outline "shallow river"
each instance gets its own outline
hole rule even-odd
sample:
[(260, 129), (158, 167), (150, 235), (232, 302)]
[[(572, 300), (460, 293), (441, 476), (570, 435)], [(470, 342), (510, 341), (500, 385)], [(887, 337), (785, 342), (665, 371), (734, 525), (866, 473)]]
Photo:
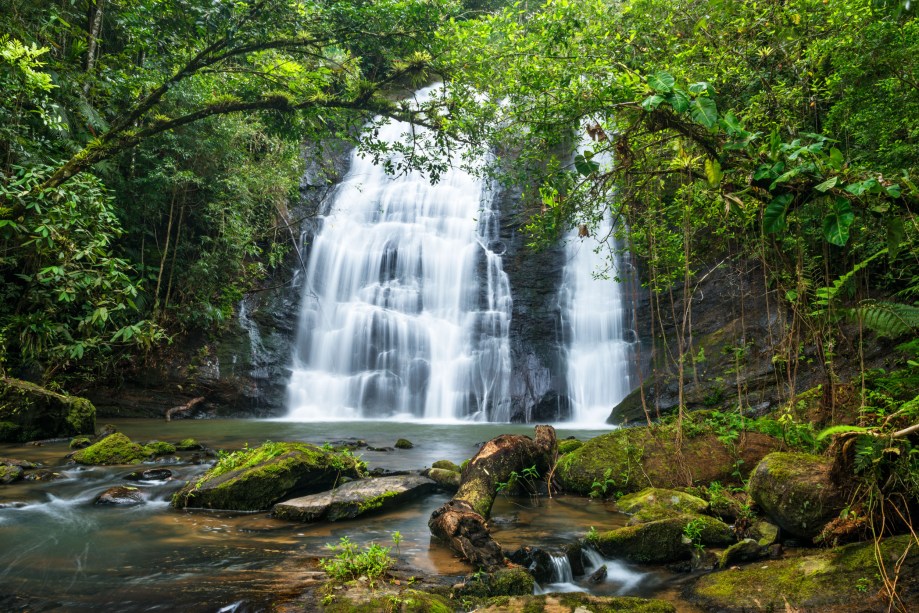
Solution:
[[(208, 466), (183, 462), (167, 464), (175, 479), (167, 482), (128, 482), (123, 479), (134, 467), (79, 467), (67, 464), (67, 441), (30, 445), (0, 445), (0, 456), (40, 462), (63, 476), (51, 482), (22, 482), (0, 487), (0, 610), (42, 611), (95, 610), (114, 611), (231, 611), (258, 610), (278, 595), (297, 593), (314, 569), (312, 559), (328, 553), (325, 547), (346, 535), (356, 542), (392, 545), (392, 533), (399, 530), (404, 540), (393, 551), (402, 565), (426, 573), (460, 576), (470, 571), (443, 546), (432, 541), (426, 523), (431, 512), (450, 498), (444, 494), (430, 496), (393, 511), (358, 520), (333, 523), (299, 524), (275, 520), (262, 513), (177, 512), (168, 506), (169, 496), (185, 482), (202, 473)], [(414, 449), (383, 452), (357, 451), (370, 466), (394, 470), (422, 468), (441, 458), (459, 463), (475, 454), (480, 443), (504, 433), (532, 433), (532, 426), (500, 424), (431, 424), (396, 422), (329, 422), (312, 424), (261, 420), (108, 420), (119, 430), (140, 443), (154, 439), (175, 442), (191, 436), (210, 448), (230, 450), (271, 440), (322, 442), (360, 438), (373, 447), (392, 447), (397, 438), (407, 438), (415, 444)], [(555, 553), (593, 528), (602, 530), (624, 525), (624, 517), (597, 500), (562, 496), (536, 499), (498, 497), (493, 512), (494, 535), (506, 550), (532, 544)], [(672, 576), (605, 560), (610, 572), (606, 582), (590, 589), (596, 593), (665, 596), (674, 590)], [(122, 483), (141, 487), (147, 503), (132, 507), (94, 506), (93, 499), (105, 489)], [(595, 430), (568, 430), (558, 428), (560, 439), (572, 435), (585, 439), (602, 433)], [(550, 589), (581, 589), (577, 584), (566, 583)]]

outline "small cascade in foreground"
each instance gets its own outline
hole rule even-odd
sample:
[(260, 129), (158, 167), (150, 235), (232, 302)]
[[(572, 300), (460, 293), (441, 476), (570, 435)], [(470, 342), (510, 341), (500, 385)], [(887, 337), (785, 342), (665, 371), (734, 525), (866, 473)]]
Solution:
[[(304, 286), (289, 397), (289, 419), (301, 421), (397, 418), (440, 420), (472, 419), (507, 422), (509, 415), (510, 352), (508, 338), (511, 304), (509, 285), (500, 256), (488, 247), (497, 239), (497, 221), (488, 184), (457, 168), (446, 171), (435, 185), (419, 173), (412, 172), (395, 177), (354, 152), (350, 170), (336, 192), (330, 210), (312, 244)], [(409, 124), (393, 122), (378, 129), (378, 139), (396, 143), (410, 130)], [(433, 87), (418, 91), (416, 98), (430, 97)]]
[[(614, 223), (608, 206), (604, 216), (591, 235), (581, 236), (580, 228), (575, 228), (567, 238), (566, 252), (567, 258), (560, 295), (562, 326), (566, 338), (567, 358), (567, 386), (572, 408), (572, 422), (599, 424), (607, 420), (613, 407), (625, 398), (632, 389), (630, 374), (633, 360), (632, 333), (627, 325), (628, 309), (626, 305), (627, 289), (626, 278), (630, 271), (631, 265), (614, 235)], [(597, 154), (591, 159), (603, 167), (612, 164), (609, 155)], [(582, 144), (582, 148), (591, 146), (587, 138)]]
[(553, 566), (553, 572), (551, 580), (551, 583), (573, 583), (574, 579), (570, 562), (567, 555), (563, 554), (561, 555), (551, 555), (551, 559)]

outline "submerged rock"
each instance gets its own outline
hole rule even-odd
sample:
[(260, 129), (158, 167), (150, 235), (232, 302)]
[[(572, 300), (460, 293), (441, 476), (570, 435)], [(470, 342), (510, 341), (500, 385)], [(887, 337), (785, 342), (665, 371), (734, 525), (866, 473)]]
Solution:
[(397, 505), (405, 501), (436, 490), (436, 483), (430, 479), (416, 475), (403, 475), (353, 481), (340, 486), (330, 491), (297, 498), (275, 505), (272, 511), (275, 518), (307, 522), (320, 520), (337, 521), (343, 519), (352, 519), (361, 515)]
[(735, 540), (731, 528), (719, 520), (706, 516), (681, 515), (676, 517), (620, 528), (589, 536), (586, 544), (596, 548), (604, 557), (625, 559), (632, 562), (647, 563), (666, 563), (690, 558), (693, 543), (688, 535), (695, 533), (698, 539), (698, 544), (705, 546), (723, 546), (732, 544)]
[(172, 505), (177, 508), (199, 508), (254, 511), (268, 509), (279, 500), (300, 494), (328, 489), (345, 478), (361, 478), (366, 470), (364, 463), (352, 455), (323, 449), (311, 444), (290, 442), (286, 443), (267, 443), (257, 448), (242, 450), (223, 456), (216, 465), (196, 481), (187, 483), (172, 499)]
[(126, 480), (135, 481), (145, 480), (148, 481), (165, 481), (172, 478), (172, 471), (162, 468), (157, 468), (136, 472), (132, 472), (124, 477)]
[(29, 481), (50, 481), (61, 477), (61, 475), (48, 469), (37, 469), (39, 470), (31, 471), (24, 476), (24, 480)]
[(637, 493), (624, 496), (617, 501), (617, 507), (622, 512), (633, 515), (628, 524), (633, 525), (685, 514), (698, 514), (706, 512), (709, 508), (709, 503), (702, 499), (686, 493), (674, 490), (658, 488), (647, 488)]
[[(690, 597), (706, 610), (733, 612), (802, 610), (824, 610), (835, 606), (842, 610), (874, 610), (880, 603), (877, 597), (882, 585), (876, 561), (874, 543), (854, 543), (834, 550), (826, 550), (810, 555), (753, 564), (743, 568), (720, 571), (702, 577), (690, 589)], [(910, 535), (887, 538), (880, 545), (880, 559), (891, 573), (902, 556), (902, 566), (899, 571), (901, 594), (906, 600), (904, 610), (918, 610), (919, 552)], [(877, 610), (886, 610), (886, 606), (882, 606)]]
[(144, 503), (144, 498), (140, 490), (134, 487), (118, 486), (109, 488), (94, 499), (94, 504), (99, 505), (108, 505), (131, 506)]
[(839, 515), (846, 503), (846, 493), (831, 480), (832, 463), (828, 459), (808, 454), (778, 452), (767, 455), (754, 469), (749, 482), (750, 496), (782, 529), (796, 536), (807, 539), (817, 536), (828, 522)]
[(139, 463), (150, 454), (140, 445), (131, 441), (128, 437), (120, 433), (115, 433), (109, 435), (90, 446), (80, 450), (73, 454), (72, 459), (78, 463), (88, 465), (101, 465), (134, 464)]

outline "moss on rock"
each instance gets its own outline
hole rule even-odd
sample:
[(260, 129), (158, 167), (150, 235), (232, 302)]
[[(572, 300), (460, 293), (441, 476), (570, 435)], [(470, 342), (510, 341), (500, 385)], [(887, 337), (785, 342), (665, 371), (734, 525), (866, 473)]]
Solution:
[(704, 515), (682, 515), (679, 516), (616, 529), (587, 537), (586, 544), (595, 548), (605, 556), (625, 559), (633, 562), (646, 563), (664, 563), (690, 558), (692, 549), (692, 541), (687, 535), (687, 526), (692, 524), (698, 534), (698, 543), (708, 546), (722, 546), (732, 544), (735, 540), (731, 528), (719, 520)]
[(374, 592), (360, 593), (354, 588), (341, 595), (329, 594), (329, 601), (319, 605), (317, 609), (325, 613), (378, 613), (382, 611), (394, 613), (453, 613), (455, 608), (448, 598), (439, 595), (412, 589), (407, 589), (401, 592), (385, 593)]
[(437, 460), (432, 465), (432, 469), (441, 469), (449, 471), (458, 473), (462, 470), (460, 466), (448, 460)]
[(92, 439), (87, 436), (79, 436), (72, 439), (69, 444), (69, 448), (75, 450), (84, 449), (92, 444)]
[(170, 455), (176, 453), (177, 447), (171, 443), (160, 441), (150, 441), (145, 444), (144, 448), (147, 455), (156, 457), (159, 456)]
[[(707, 610), (732, 611), (760, 611), (800, 609), (819, 610), (839, 605), (848, 610), (863, 610), (870, 604), (879, 604), (872, 599), (881, 587), (873, 543), (857, 543), (840, 548), (799, 557), (754, 564), (744, 568), (721, 571), (704, 576), (689, 589), (691, 598)], [(889, 569), (909, 550), (900, 569), (900, 578), (913, 583), (919, 575), (919, 549), (910, 545), (911, 535), (888, 538), (880, 544), (881, 558)]]
[(131, 441), (126, 435), (119, 433), (114, 433), (85, 448), (74, 453), (73, 460), (78, 463), (89, 465), (137, 464), (150, 455), (141, 445)]
[(709, 503), (698, 497), (680, 491), (660, 488), (647, 488), (642, 491), (624, 496), (617, 501), (617, 506), (621, 512), (633, 515), (630, 521), (630, 525), (663, 519), (688, 513), (697, 514), (706, 512), (709, 508)]
[(431, 479), (437, 483), (441, 487), (452, 492), (458, 490), (461, 481), (461, 477), (460, 473), (440, 468), (432, 468), (425, 474)]
[(779, 452), (768, 455), (755, 467), (749, 482), (750, 497), (783, 529), (796, 536), (810, 539), (818, 535), (827, 522), (837, 516), (846, 503), (845, 493), (832, 482), (831, 475), (832, 462), (828, 459), (808, 454)]
[(95, 427), (96, 409), (90, 401), (81, 397), (61, 394), (31, 383), (3, 376), (0, 381), (0, 442), (21, 442), (34, 439), (67, 437), (82, 434), (93, 434)]
[(198, 507), (202, 508), (251, 511), (267, 509), (284, 498), (329, 489), (343, 478), (360, 478), (367, 471), (364, 463), (350, 454), (331, 451), (306, 443), (283, 442), (265, 444), (256, 448), (242, 450), (222, 456), (215, 466), (194, 483), (189, 483), (173, 496), (172, 505), (178, 508)]
[(560, 456), (565, 455), (574, 451), (578, 449), (584, 445), (584, 442), (579, 440), (573, 439), (566, 439), (558, 442), (558, 455)]
[(403, 438), (399, 438), (395, 443), (395, 448), (400, 449), (410, 449), (414, 447), (414, 444), (410, 441)]
[(9, 484), (22, 479), (24, 471), (22, 467), (13, 465), (0, 464), (0, 484), (4, 485)]
[(194, 438), (187, 438), (182, 440), (182, 441), (175, 445), (176, 450), (181, 451), (193, 451), (200, 450), (203, 448), (201, 444), (197, 442)]
[(455, 591), (458, 597), (486, 598), (498, 596), (532, 595), (535, 584), (534, 577), (521, 567), (502, 568), (495, 572), (480, 575), (473, 579), (468, 581), (460, 588)]
[(639, 598), (635, 597), (599, 596), (576, 592), (574, 593), (552, 593), (544, 595), (536, 595), (494, 598), (483, 603), (475, 610), (484, 613), (507, 613), (511, 612), (530, 613), (552, 612), (557, 613), (675, 613), (674, 605), (662, 600)]
[(649, 486), (668, 488), (681, 487), (691, 483), (728, 482), (735, 480), (738, 468), (755, 466), (763, 457), (780, 446), (780, 441), (770, 436), (748, 431), (741, 444), (729, 446), (712, 433), (707, 433), (684, 440), (679, 463), (673, 460), (678, 453), (676, 446), (676, 432), (673, 425), (620, 429), (591, 439), (578, 449), (561, 457), (555, 474), (565, 491), (589, 495), (595, 483), (606, 484), (606, 491), (634, 492)]

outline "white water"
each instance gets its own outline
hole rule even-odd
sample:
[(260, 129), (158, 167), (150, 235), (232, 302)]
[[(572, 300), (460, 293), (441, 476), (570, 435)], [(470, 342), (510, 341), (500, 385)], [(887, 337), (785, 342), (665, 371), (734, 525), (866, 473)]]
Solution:
[[(435, 186), (418, 172), (392, 177), (370, 161), (352, 153), (351, 169), (337, 190), (328, 216), (313, 241), (304, 286), (292, 377), (289, 386), (289, 420), (304, 421), (397, 418), (443, 421), (470, 419), (498, 421), (509, 420), (510, 352), (508, 338), (511, 304), (508, 281), (500, 257), (487, 247), (497, 236), (496, 214), (492, 209), (492, 195), (486, 183), (457, 168), (446, 171)], [(379, 130), (379, 139), (391, 142), (403, 140), (410, 126), (394, 121)], [(431, 87), (417, 92), (418, 99), (431, 95)]]
[[(592, 549), (586, 548), (582, 550), (585, 560), (584, 575), (577, 580), (574, 577), (568, 557), (564, 555), (552, 555), (553, 571), (552, 577), (546, 585), (535, 587), (535, 593), (540, 594), (558, 592), (589, 592), (597, 588), (587, 584), (585, 579), (590, 576), (602, 566), (606, 565), (607, 573), (600, 585), (613, 589), (618, 594), (628, 593), (636, 588), (647, 578), (646, 574), (631, 570), (618, 561), (605, 558), (599, 553)], [(606, 591), (601, 588), (601, 592)]]
[[(620, 253), (620, 245), (613, 235), (613, 220), (608, 205), (603, 219), (588, 237), (579, 237), (577, 228), (567, 236), (566, 259), (560, 296), (563, 329), (566, 334), (568, 392), (572, 408), (572, 421), (583, 424), (605, 423), (612, 410), (632, 389), (630, 374), (633, 358), (632, 335), (627, 325), (626, 282), (630, 266), (627, 257)], [(612, 164), (609, 155), (597, 154), (592, 158), (603, 168)], [(585, 139), (580, 149), (592, 148), (592, 141)], [(606, 193), (604, 199), (612, 199), (612, 193)]]

